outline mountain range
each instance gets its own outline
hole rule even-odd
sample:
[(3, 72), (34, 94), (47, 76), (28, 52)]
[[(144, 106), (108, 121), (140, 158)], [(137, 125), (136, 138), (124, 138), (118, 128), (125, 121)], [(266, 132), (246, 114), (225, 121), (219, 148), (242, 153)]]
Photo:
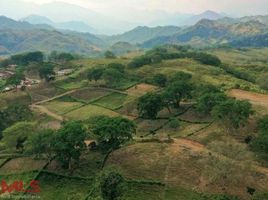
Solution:
[[(159, 26), (155, 27), (139, 26), (122, 34), (112, 35), (114, 36), (92, 34), (87, 31), (82, 31), (82, 26), (74, 30), (67, 25), (72, 22), (67, 22), (63, 25), (54, 22), (48, 18), (32, 17), (18, 21), (2, 16), (0, 18), (0, 54), (13, 54), (19, 52), (41, 50), (39, 51), (49, 52), (54, 50), (63, 51), (81, 54), (88, 56), (94, 56), (108, 49), (113, 50), (118, 54), (142, 48), (150, 48), (158, 45), (169, 44), (191, 45), (198, 47), (217, 46), (226, 45), (244, 47), (250, 47), (248, 46), (259, 47), (268, 46), (268, 16), (254, 16), (238, 18), (222, 17), (213, 14), (215, 20), (207, 19), (202, 19), (192, 26), (181, 27), (175, 26)], [(30, 18), (32, 23), (27, 22)], [(73, 23), (81, 24), (78, 21)], [(91, 26), (86, 26), (90, 30)]]

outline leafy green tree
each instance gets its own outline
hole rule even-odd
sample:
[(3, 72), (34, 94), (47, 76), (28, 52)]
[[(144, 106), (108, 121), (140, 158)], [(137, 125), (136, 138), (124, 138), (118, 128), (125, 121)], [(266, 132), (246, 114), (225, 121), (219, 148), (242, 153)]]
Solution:
[(86, 132), (84, 128), (82, 123), (78, 121), (70, 121), (65, 124), (62, 128), (57, 131), (53, 140), (52, 144), (52, 148), (56, 158), (62, 165), (65, 168), (71, 169), (72, 165), (71, 165), (73, 160), (77, 162), (78, 163), (82, 151), (85, 147), (85, 145), (84, 141), (86, 137)]
[(100, 187), (102, 198), (105, 200), (114, 200), (121, 199), (122, 195), (123, 196), (125, 181), (121, 174), (114, 170), (107, 170), (107, 169), (101, 174), (100, 179)]
[(115, 54), (111, 51), (106, 51), (104, 54), (105, 58), (110, 59), (115, 59), (116, 58)]
[(54, 80), (55, 76), (54, 67), (54, 65), (50, 63), (42, 63), (44, 64), (40, 65), (39, 70), (39, 74), (40, 78), (45, 79), (46, 82), (51, 82), (49, 81)]
[(19, 84), (20, 86), (21, 81), (24, 80), (25, 80), (25, 76), (22, 71), (17, 71), (16, 73), (7, 79), (6, 84), (7, 85), (15, 85), (16, 89), (18, 86)]
[(268, 159), (268, 116), (266, 116), (262, 118), (258, 121), (258, 129), (259, 135), (253, 141), (251, 145), (252, 149), (256, 152), (263, 158), (266, 160)]
[(228, 100), (221, 102), (213, 108), (212, 112), (212, 116), (216, 119), (220, 120), (223, 123), (228, 127), (237, 129), (242, 126), (246, 124), (251, 114), (253, 114), (252, 106), (248, 101), (244, 101), (232, 99), (228, 99)]
[(42, 52), (38, 51), (34, 52), (32, 52), (20, 54), (15, 55), (11, 56), (10, 61), (12, 64), (23, 65), (27, 65), (31, 62), (37, 62), (39, 63), (43, 62), (44, 58), (44, 56)]
[(110, 63), (109, 65), (108, 63), (108, 68), (111, 68), (116, 70), (123, 74), (124, 72), (125, 74), (125, 66), (123, 64), (117, 63)]
[(29, 137), (34, 134), (37, 128), (36, 123), (32, 122), (19, 122), (15, 124), (8, 128), (3, 131), (3, 141), (7, 148), (17, 150), (23, 150), (24, 148), (24, 144), (25, 142), (28, 138)]
[(266, 116), (264, 117), (259, 120), (258, 121), (258, 128), (261, 133), (267, 133), (268, 135), (268, 116)]
[(153, 76), (153, 83), (157, 85), (157, 86), (164, 87), (166, 86), (167, 81), (167, 77), (163, 74), (157, 74)]
[(192, 76), (191, 74), (183, 72), (176, 72), (176, 73), (170, 76), (168, 81), (170, 82), (168, 83), (179, 82), (177, 81), (185, 82), (189, 82), (191, 80)]
[(227, 100), (227, 96), (223, 93), (217, 92), (218, 93), (208, 92), (210, 93), (205, 93), (198, 98), (197, 100), (196, 109), (200, 112), (204, 113), (205, 114), (210, 114), (211, 110), (212, 112), (213, 107), (221, 103), (222, 102)]
[(96, 82), (101, 79), (104, 71), (105, 70), (101, 67), (96, 67), (91, 69), (90, 69), (87, 74), (87, 76), (90, 81), (94, 80)]
[(136, 132), (136, 128), (135, 124), (131, 121), (125, 118), (119, 117), (114, 117), (100, 116), (100, 117), (93, 119), (89, 119), (90, 129), (91, 133), (97, 136), (97, 139), (100, 146), (104, 149), (114, 149), (118, 148), (122, 145), (131, 140), (133, 136)]
[(7, 128), (16, 122), (21, 121), (29, 120), (32, 116), (32, 113), (28, 106), (17, 104), (19, 105), (12, 105), (5, 109), (1, 110), (0, 111), (0, 133), (5, 129)]
[(172, 82), (164, 91), (162, 95), (164, 100), (165, 106), (169, 107), (170, 105), (171, 104), (175, 106), (175, 107), (179, 107), (182, 99), (191, 97), (191, 92), (193, 89), (193, 87), (189, 82), (185, 81), (175, 81), (177, 82)]
[(103, 73), (102, 77), (105, 81), (107, 85), (115, 86), (124, 76), (121, 72), (117, 70), (112, 68), (107, 68), (109, 69), (106, 69)]
[(31, 135), (27, 143), (27, 149), (29, 153), (33, 154), (39, 158), (43, 156), (49, 160), (52, 158), (53, 152), (51, 145), (53, 141), (55, 133), (56, 132), (50, 129), (44, 129), (46, 130), (42, 130), (35, 134)]
[(261, 87), (263, 89), (268, 90), (268, 73), (264, 73), (266, 74), (261, 75), (259, 79), (258, 78), (257, 82)]
[(139, 112), (139, 115), (144, 118), (155, 119), (156, 119), (158, 112), (162, 110), (163, 108), (163, 100), (161, 95), (154, 93), (148, 93), (138, 99), (138, 103), (137, 108)]

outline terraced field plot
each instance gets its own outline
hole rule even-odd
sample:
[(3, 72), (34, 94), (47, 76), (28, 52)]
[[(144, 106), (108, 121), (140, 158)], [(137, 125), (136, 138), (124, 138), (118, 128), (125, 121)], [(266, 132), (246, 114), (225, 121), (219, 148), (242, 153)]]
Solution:
[(143, 83), (132, 87), (126, 91), (129, 95), (134, 96), (140, 97), (149, 92), (152, 92), (158, 89), (158, 87), (148, 84)]
[(49, 110), (56, 113), (60, 115), (62, 115), (68, 112), (76, 109), (82, 106), (83, 106), (83, 104), (79, 102), (66, 102), (58, 100), (53, 100), (55, 101), (48, 102), (42, 105), (44, 106)]
[[(248, 163), (236, 161), (217, 153), (212, 152), (203, 145), (195, 141), (183, 139), (174, 139), (173, 143), (161, 143), (157, 142), (145, 143), (137, 143), (113, 152), (106, 163), (118, 166), (126, 177), (131, 178), (138, 179), (157, 180), (166, 183), (168, 187), (181, 187), (190, 189), (194, 188), (199, 191), (211, 193), (220, 193), (237, 194), (244, 199), (250, 199), (250, 195), (244, 189), (249, 185), (255, 182), (254, 186), (260, 191), (265, 191), (266, 189), (264, 185), (268, 186), (268, 177), (264, 173), (260, 171), (256, 174), (255, 169), (249, 170)], [(258, 173), (262, 174), (261, 176), (257, 175)], [(226, 175), (225, 179), (221, 178)]]
[(40, 194), (41, 195), (41, 199), (48, 200), (54, 199), (63, 200), (67, 199), (74, 200), (85, 199), (91, 188), (92, 181), (80, 179), (72, 178), (67, 178), (58, 176), (51, 174), (46, 173), (43, 173), (39, 176), (38, 180), (40, 184), (40, 187), (42, 191)]
[(46, 161), (42, 160), (35, 160), (31, 158), (27, 157), (23, 157), (19, 158), (16, 158), (12, 159), (6, 163), (0, 169), (0, 174), (18, 173), (30, 171), (39, 170), (43, 168), (46, 164)]
[(119, 109), (124, 103), (127, 100), (128, 96), (124, 94), (120, 93), (111, 93), (113, 94), (104, 97), (100, 99), (93, 103), (96, 105), (97, 105), (113, 110)]
[(113, 116), (118, 116), (119, 114), (115, 112), (108, 109), (103, 108), (95, 105), (87, 105), (80, 108), (70, 112), (64, 115), (66, 117), (70, 119), (77, 120), (85, 120), (91, 117), (100, 116), (100, 115)]
[(107, 95), (111, 93), (110, 91), (104, 89), (98, 88), (87, 88), (89, 89), (84, 89), (76, 91), (70, 95), (72, 96), (70, 97), (73, 97), (80, 100), (87, 102), (94, 101), (94, 100)]

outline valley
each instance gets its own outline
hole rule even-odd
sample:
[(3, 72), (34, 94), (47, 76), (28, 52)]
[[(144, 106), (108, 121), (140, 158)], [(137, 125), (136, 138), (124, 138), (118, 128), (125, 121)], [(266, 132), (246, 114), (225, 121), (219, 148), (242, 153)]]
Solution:
[[(14, 180), (22, 180), (27, 183), (34, 179), (39, 181), (41, 193), (35, 194), (43, 199), (101, 199), (99, 177), (106, 171), (115, 170), (124, 177), (123, 199), (146, 199), (215, 200), (221, 199), (262, 200), (266, 198), (268, 183), (268, 167), (266, 157), (253, 146), (260, 130), (257, 122), (268, 115), (266, 102), (268, 93), (257, 81), (250, 81), (228, 71), (223, 65), (233, 65), (233, 70), (241, 71), (242, 58), (246, 59), (244, 67), (248, 72), (255, 71), (255, 80), (268, 70), (268, 66), (264, 56), (261, 60), (256, 59), (254, 52), (258, 52), (258, 55), (267, 55), (267, 49), (235, 50), (213, 49), (199, 55), (197, 50), (193, 49), (182, 50), (180, 46), (172, 45), (153, 49), (144, 54), (138, 53), (115, 58), (74, 58), (69, 61), (55, 60), (57, 64), (49, 65), (44, 61), (32, 67), (33, 63), (26, 64), (24, 73), (30, 78), (39, 77), (42, 68), (58, 70), (63, 66), (67, 69), (73, 69), (72, 73), (61, 76), (39, 78), (40, 84), (21, 90), (16, 90), (0, 94), (0, 108), (6, 112), (14, 105), (23, 105), (32, 109), (25, 112), (24, 123), (18, 120), (9, 128), (4, 129), (0, 153), (1, 160), (0, 177), (10, 183)], [(88, 144), (81, 149), (78, 164), (75, 159), (70, 162), (72, 168), (64, 167), (58, 156), (47, 159), (49, 145), (38, 154), (33, 153), (34, 149), (30, 140), (43, 134), (41, 130), (51, 130), (55, 135), (60, 135), (66, 125), (77, 120), (87, 129), (84, 140)], [(222, 119), (211, 113), (200, 111), (202, 98), (210, 98), (211, 93), (229, 101), (250, 100), (254, 113), (245, 116), (245, 121), (235, 128), (227, 117)], [(115, 148), (102, 149), (103, 142), (97, 132), (93, 135), (91, 127), (97, 125), (103, 115), (105, 120), (128, 120), (121, 123), (135, 123), (135, 135)], [(143, 116), (139, 107), (144, 97), (150, 95), (164, 95), (172, 83), (181, 84), (180, 80), (184, 80), (183, 84), (189, 82), (191, 95), (182, 97), (179, 108), (171, 103), (167, 106), (160, 106), (155, 117)], [(22, 143), (22, 148), (13, 146), (20, 140), (10, 142), (12, 138), (8, 137), (9, 129), (15, 131), (21, 126), (27, 127), (27, 132), (23, 133), (28, 139)], [(211, 55), (218, 55), (222, 63), (218, 67), (198, 57), (200, 55), (211, 58)], [(155, 58), (155, 54), (164, 59), (145, 64), (137, 63), (141, 58), (146, 62), (145, 56)], [(179, 58), (186, 52), (191, 56)], [(38, 145), (47, 145), (45, 140)], [(259, 63), (261, 70), (255, 70)], [(167, 82), (163, 81), (161, 77), (166, 77)], [(10, 62), (18, 61), (14, 57)], [(205, 91), (208, 86), (210, 92)], [(231, 100), (233, 96), (238, 100)], [(26, 117), (28, 112), (33, 113)], [(92, 144), (96, 142), (97, 148)]]

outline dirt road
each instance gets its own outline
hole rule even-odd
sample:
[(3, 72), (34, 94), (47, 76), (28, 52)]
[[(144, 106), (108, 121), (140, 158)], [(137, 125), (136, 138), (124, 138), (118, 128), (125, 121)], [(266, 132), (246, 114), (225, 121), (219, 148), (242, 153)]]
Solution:
[(238, 89), (234, 89), (229, 92), (229, 95), (238, 99), (243, 99), (248, 100), (254, 105), (258, 105), (266, 107), (268, 110), (268, 95), (256, 93), (242, 90)]
[(36, 104), (32, 105), (31, 104), (31, 109), (36, 110), (37, 110), (42, 113), (44, 113), (53, 118), (60, 121), (63, 121), (63, 117), (59, 115), (57, 115), (57, 114), (50, 111), (45, 107), (40, 105), (34, 105)]

